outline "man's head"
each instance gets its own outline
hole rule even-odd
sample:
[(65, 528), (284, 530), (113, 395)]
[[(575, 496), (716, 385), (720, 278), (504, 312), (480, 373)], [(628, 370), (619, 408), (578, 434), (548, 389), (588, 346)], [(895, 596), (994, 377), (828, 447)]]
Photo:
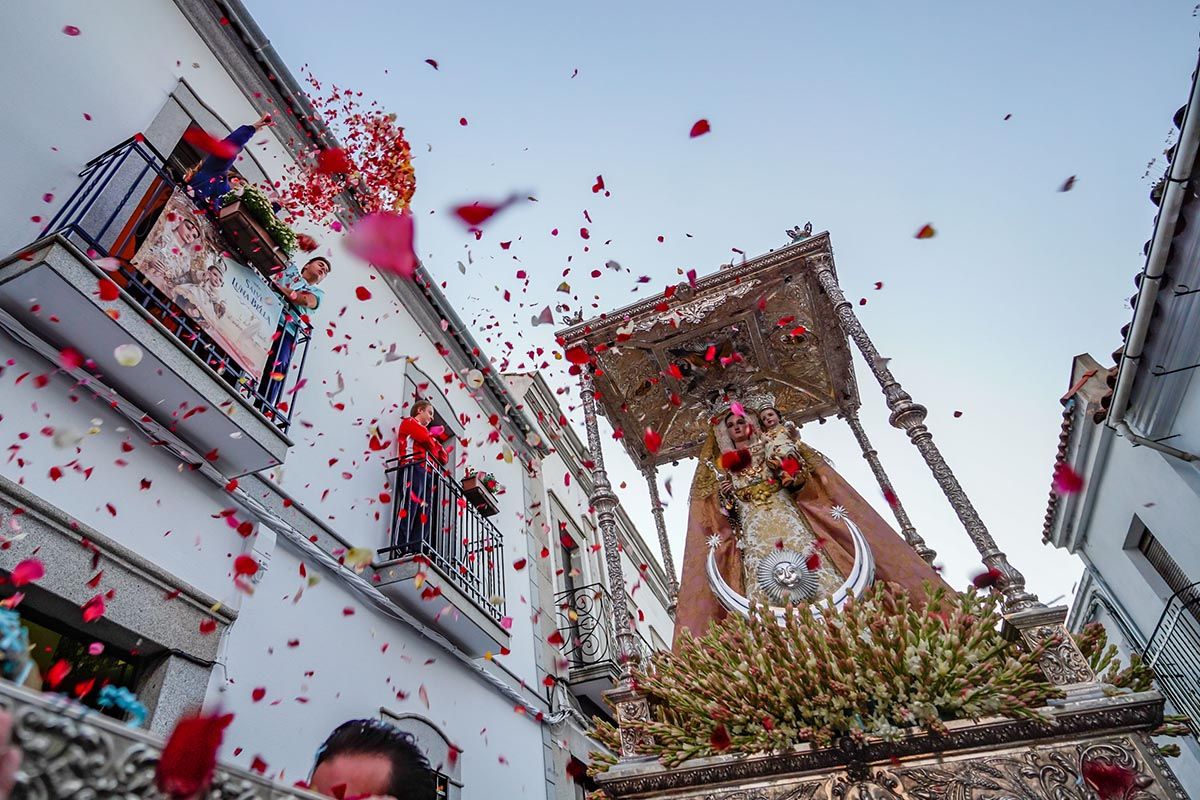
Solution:
[(423, 425), (428, 426), (432, 421), (434, 417), (434, 413), (432, 403), (427, 400), (418, 400), (413, 404), (412, 411), (412, 417), (416, 419)]
[(386, 795), (402, 800), (435, 800), (436, 784), (433, 771), (411, 736), (388, 723), (370, 719), (347, 721), (334, 730), (318, 750), (310, 782), (312, 790), (327, 796), (348, 798), (359, 796)]
[(328, 259), (322, 256), (318, 256), (311, 259), (302, 267), (301, 274), (305, 281), (314, 285), (319, 283), (328, 275), (331, 270), (331, 265)]

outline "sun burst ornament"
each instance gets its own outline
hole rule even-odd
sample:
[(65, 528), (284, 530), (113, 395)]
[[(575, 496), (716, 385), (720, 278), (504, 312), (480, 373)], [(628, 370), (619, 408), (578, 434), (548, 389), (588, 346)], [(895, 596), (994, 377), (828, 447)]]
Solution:
[(758, 588), (776, 605), (784, 605), (789, 601), (793, 603), (810, 602), (818, 598), (819, 582), (817, 572), (807, 566), (808, 557), (789, 550), (777, 550), (759, 560), (756, 573)]

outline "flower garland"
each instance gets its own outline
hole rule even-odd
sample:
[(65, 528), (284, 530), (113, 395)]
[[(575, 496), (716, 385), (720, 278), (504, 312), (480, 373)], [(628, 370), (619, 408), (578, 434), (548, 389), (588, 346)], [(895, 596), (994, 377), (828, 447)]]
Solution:
[(234, 202), (242, 203), (254, 219), (259, 222), (270, 236), (280, 247), (289, 260), (295, 253), (298, 246), (298, 235), (285, 223), (275, 215), (271, 202), (259, 188), (250, 184), (244, 185), (224, 195), (220, 200), (221, 206), (226, 206)]

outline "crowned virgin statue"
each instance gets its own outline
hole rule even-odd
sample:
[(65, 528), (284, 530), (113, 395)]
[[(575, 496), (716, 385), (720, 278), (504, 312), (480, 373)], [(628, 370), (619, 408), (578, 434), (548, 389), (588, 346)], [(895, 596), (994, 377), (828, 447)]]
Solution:
[(784, 420), (770, 394), (756, 394), (720, 405), (700, 457), (690, 496), (690, 512), (676, 616), (676, 631), (686, 628), (694, 635), (703, 635), (711, 622), (754, 603), (779, 609), (802, 604), (837, 605), (877, 580), (895, 583), (920, 599), (924, 581), (944, 586), (939, 576), (832, 467), (822, 455), (802, 441), (795, 426)]

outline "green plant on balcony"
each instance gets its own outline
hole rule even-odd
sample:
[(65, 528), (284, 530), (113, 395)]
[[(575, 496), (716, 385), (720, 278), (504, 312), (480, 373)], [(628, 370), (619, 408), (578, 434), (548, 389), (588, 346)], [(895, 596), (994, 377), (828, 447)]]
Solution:
[(262, 191), (253, 185), (246, 184), (222, 196), (221, 206), (226, 206), (239, 201), (246, 209), (252, 218), (258, 222), (289, 259), (293, 256), (297, 249), (297, 234), (286, 224), (275, 215), (270, 201)]
[[(928, 588), (925, 603), (914, 603), (906, 593), (880, 583), (863, 598), (850, 602), (839, 612), (817, 617), (808, 606), (796, 609), (781, 626), (770, 613), (756, 607), (749, 619), (734, 615), (698, 638), (685, 634), (675, 651), (659, 651), (635, 677), (638, 690), (647, 695), (652, 709), (649, 719), (628, 723), (653, 739), (648, 752), (670, 767), (689, 759), (723, 753), (777, 752), (804, 743), (825, 748), (841, 737), (899, 739), (911, 727), (944, 733), (946, 721), (986, 717), (1033, 718), (1043, 715), (1047, 700), (1061, 694), (1043, 678), (1037, 664), (1040, 652), (1024, 650), (1001, 636), (998, 598), (971, 591), (961, 594)], [(596, 737), (613, 752), (620, 752), (617, 728), (599, 719)], [(616, 762), (609, 753), (593, 754), (593, 772), (600, 773)]]

